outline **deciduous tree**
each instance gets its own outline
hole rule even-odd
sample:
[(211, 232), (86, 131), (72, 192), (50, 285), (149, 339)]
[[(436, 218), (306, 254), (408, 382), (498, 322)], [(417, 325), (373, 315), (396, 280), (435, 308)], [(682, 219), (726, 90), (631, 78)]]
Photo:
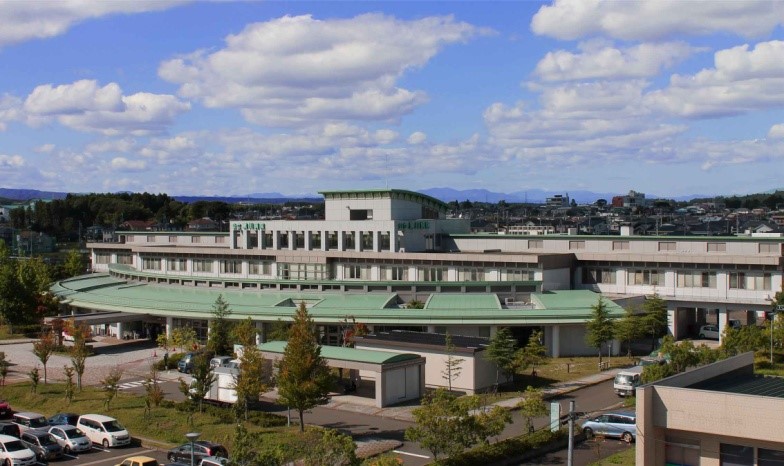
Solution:
[(209, 392), (212, 385), (216, 379), (214, 372), (205, 353), (199, 353), (193, 359), (193, 366), (191, 371), (192, 381), (189, 391), (190, 396), (192, 400), (198, 407), (200, 414), (203, 410), (203, 402), (204, 398)]
[(296, 312), (293, 324), (289, 333), (289, 339), (283, 357), (277, 364), (278, 375), (277, 382), (280, 402), (297, 410), (299, 414), (300, 428), (304, 433), (304, 411), (312, 408), (327, 401), (327, 396), (333, 383), (333, 379), (325, 360), (321, 355), (321, 348), (317, 341), (314, 325), (307, 311), (305, 304), (301, 303)]
[(119, 367), (113, 367), (110, 371), (108, 375), (103, 379), (100, 382), (105, 395), (104, 403), (105, 409), (110, 410), (110, 404), (117, 394), (119, 390), (119, 381), (121, 380), (123, 373)]
[(525, 418), (526, 432), (533, 432), (533, 418), (539, 417), (547, 415), (549, 411), (543, 399), (543, 394), (541, 390), (528, 386), (523, 394), (523, 398), (517, 405), (517, 407), (520, 411), (521, 415)]
[(47, 364), (55, 348), (56, 343), (52, 333), (47, 331), (47, 332), (42, 333), (38, 341), (33, 344), (33, 352), (43, 365), (44, 371), (44, 384), (47, 384)]
[(625, 316), (615, 322), (615, 337), (625, 345), (627, 350), (627, 355), (630, 359), (632, 357), (631, 346), (631, 342), (639, 338), (644, 335), (645, 330), (644, 326), (645, 324), (644, 320), (637, 315), (632, 307), (625, 308)]

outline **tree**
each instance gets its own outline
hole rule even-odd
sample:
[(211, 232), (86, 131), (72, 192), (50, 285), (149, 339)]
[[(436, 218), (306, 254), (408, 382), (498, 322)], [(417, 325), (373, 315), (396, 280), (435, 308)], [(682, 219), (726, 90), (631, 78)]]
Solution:
[(526, 430), (529, 433), (534, 431), (533, 422), (532, 423), (533, 418), (539, 417), (547, 415), (549, 411), (543, 399), (543, 394), (541, 390), (528, 386), (523, 395), (523, 400), (518, 403), (516, 407), (520, 410), (521, 415), (525, 418)]
[(63, 274), (67, 278), (83, 274), (85, 273), (86, 267), (82, 254), (76, 249), (70, 249), (68, 252), (63, 268)]
[(475, 442), (474, 420), (471, 414), (468, 405), (443, 388), (439, 388), (424, 398), (421, 407), (417, 408), (412, 411), (416, 425), (405, 430), (405, 439), (415, 442), (432, 453), (436, 461), (442, 456), (451, 456), (461, 452)]
[(536, 367), (546, 364), (548, 359), (547, 354), (547, 350), (543, 343), (543, 332), (538, 330), (531, 333), (527, 345), (519, 350), (518, 351), (517, 355), (519, 367), (524, 368), (532, 367), (532, 376), (536, 376)]
[(207, 349), (218, 355), (224, 355), (231, 354), (233, 348), (230, 341), (231, 322), (228, 320), (232, 312), (227, 302), (223, 298), (221, 293), (216, 299), (212, 307), (212, 318), (210, 322), (210, 327), (207, 344)]
[(462, 365), (466, 360), (463, 358), (459, 358), (455, 356), (455, 346), (452, 341), (451, 335), (447, 332), (445, 335), (445, 349), (446, 359), (444, 363), (445, 367), (442, 371), (442, 378), (447, 381), (449, 391), (452, 392), (452, 382), (461, 376), (462, 369)]
[(639, 338), (644, 334), (645, 330), (643, 326), (645, 322), (635, 314), (635, 310), (630, 307), (626, 308), (624, 317), (616, 321), (615, 328), (615, 337), (624, 344), (626, 345), (627, 351), (627, 355), (630, 359), (632, 357), (631, 346), (631, 342)]
[(63, 367), (64, 373), (66, 377), (65, 390), (65, 397), (69, 404), (71, 403), (74, 397), (75, 392), (74, 375), (74, 368), (69, 366), (65, 365)]
[(651, 337), (651, 351), (656, 350), (656, 338), (664, 334), (668, 326), (668, 320), (667, 303), (656, 293), (646, 299), (643, 305), (645, 327), (648, 333)]
[(355, 453), (356, 446), (351, 436), (343, 434), (336, 430), (332, 429), (323, 429), (317, 443), (309, 451), (306, 460), (307, 466), (355, 466), (361, 464)]
[(423, 302), (416, 299), (413, 299), (407, 303), (406, 306), (407, 309), (422, 309), (424, 308), (424, 304)]
[(171, 344), (175, 347), (179, 348), (184, 351), (192, 349), (199, 342), (195, 330), (191, 327), (179, 327), (172, 330), (171, 335)]
[(677, 342), (670, 336), (664, 338), (662, 346), (662, 351), (669, 355), (669, 364), (675, 373), (679, 373), (684, 372), (687, 368), (698, 365), (699, 358), (695, 348), (692, 342), (688, 340)]
[(764, 332), (758, 327), (754, 325), (743, 326), (739, 328), (734, 328), (728, 324), (724, 330), (721, 347), (725, 354), (731, 356), (751, 351), (754, 352), (765, 349), (768, 345), (770, 332)]
[(272, 323), (269, 334), (269, 341), (287, 341), (289, 337), (290, 323), (285, 322), (281, 319), (277, 319), (276, 321)]
[(213, 369), (206, 354), (200, 353), (193, 358), (193, 366), (191, 371), (192, 381), (189, 391), (191, 399), (198, 407), (200, 414), (203, 410), (203, 402), (204, 398), (209, 392), (211, 387), (216, 379)]
[(259, 398), (267, 389), (266, 381), (270, 378), (267, 372), (265, 362), (261, 353), (256, 344), (244, 346), (240, 360), (240, 368), (234, 383), (234, 387), (237, 393), (237, 403), (235, 404), (237, 420), (242, 416), (247, 420), (249, 408), (251, 402), (258, 402)]
[(51, 320), (50, 324), (52, 333), (54, 334), (56, 345), (59, 349), (63, 344), (63, 332), (66, 326), (66, 322), (61, 318), (56, 318)]
[(43, 332), (38, 340), (33, 345), (33, 351), (36, 356), (42, 363), (44, 370), (44, 384), (47, 384), (47, 363), (55, 348), (55, 341), (51, 332)]
[(300, 430), (304, 433), (304, 411), (312, 408), (327, 401), (327, 396), (332, 385), (333, 380), (325, 360), (321, 355), (321, 349), (317, 342), (314, 325), (303, 301), (297, 309), (292, 326), (289, 333), (289, 339), (282, 358), (277, 363), (278, 376), (277, 381), (280, 402), (297, 410), (299, 414)]
[(597, 304), (592, 307), (592, 319), (586, 323), (586, 333), (585, 340), (588, 345), (597, 349), (599, 356), (599, 363), (601, 366), (602, 360), (602, 345), (611, 341), (613, 337), (614, 327), (614, 322), (610, 317), (605, 303), (603, 297), (599, 297)]
[(105, 378), (100, 381), (100, 383), (105, 394), (104, 405), (105, 409), (109, 410), (111, 401), (115, 398), (119, 390), (119, 382), (123, 375), (122, 370), (117, 367), (114, 367)]
[(517, 342), (512, 336), (511, 331), (506, 327), (502, 327), (496, 332), (491, 339), (484, 353), (484, 358), (496, 365), (496, 387), (499, 383), (499, 377), (502, 372), (508, 382), (513, 376), (516, 369), (516, 361), (515, 354), (517, 350)]
[(255, 346), (257, 340), (258, 330), (250, 317), (240, 322), (232, 328), (232, 337), (235, 342), (245, 347)]
[(160, 385), (160, 381), (158, 377), (158, 371), (154, 363), (150, 365), (150, 370), (147, 377), (145, 379), (144, 385), (146, 397), (146, 403), (150, 408), (154, 407), (157, 408), (165, 398), (165, 394)]
[(6, 358), (5, 352), (0, 352), (0, 386), (5, 386), (5, 381), (8, 374), (9, 363)]
[(77, 377), (77, 386), (80, 392), (82, 389), (82, 378), (86, 368), (86, 359), (89, 353), (86, 342), (90, 335), (89, 327), (82, 323), (76, 324), (71, 319), (67, 326), (69, 333), (74, 337), (74, 343), (70, 353), (71, 362)]

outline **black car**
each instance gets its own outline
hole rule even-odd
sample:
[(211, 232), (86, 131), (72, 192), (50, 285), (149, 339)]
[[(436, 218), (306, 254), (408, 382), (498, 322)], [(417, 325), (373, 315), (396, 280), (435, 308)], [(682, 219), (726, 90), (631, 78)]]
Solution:
[(50, 426), (60, 425), (64, 425), (66, 424), (76, 426), (77, 421), (80, 415), (75, 413), (58, 413), (51, 417), (47, 421)]
[(60, 459), (63, 455), (63, 448), (60, 446), (52, 435), (45, 431), (35, 430), (29, 430), (22, 434), (20, 439), (24, 445), (35, 453), (37, 459), (47, 461), (51, 459)]
[[(226, 449), (223, 445), (214, 442), (206, 441), (196, 441), (193, 446), (193, 453), (194, 459), (197, 463), (203, 458), (213, 456), (228, 458), (228, 453)], [(191, 458), (191, 443), (187, 443), (169, 450), (166, 458), (170, 461), (188, 460), (185, 462), (190, 462)]]

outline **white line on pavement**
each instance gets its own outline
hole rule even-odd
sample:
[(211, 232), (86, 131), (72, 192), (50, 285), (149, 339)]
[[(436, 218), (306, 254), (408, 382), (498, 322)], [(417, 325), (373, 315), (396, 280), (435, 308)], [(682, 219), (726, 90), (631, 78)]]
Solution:
[(412, 453), (398, 450), (391, 450), (395, 453), (421, 458), (427, 459), (431, 458), (429, 456)]
[[(128, 456), (127, 452), (126, 454), (109, 458), (103, 458), (99, 460), (87, 463), (83, 463), (79, 466), (87, 466), (94, 465), (107, 462), (111, 462), (113, 460), (119, 460), (124, 458)], [(150, 453), (156, 451), (151, 449), (137, 452), (134, 454), (142, 455), (146, 453)]]

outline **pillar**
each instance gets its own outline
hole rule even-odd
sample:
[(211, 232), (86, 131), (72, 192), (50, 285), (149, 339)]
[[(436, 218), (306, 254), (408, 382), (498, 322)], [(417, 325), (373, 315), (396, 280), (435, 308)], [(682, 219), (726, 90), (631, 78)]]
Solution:
[(680, 337), (679, 333), (678, 322), (678, 309), (677, 308), (673, 309), (667, 309), (667, 321), (668, 331), (669, 335), (673, 336), (676, 340)]
[(718, 319), (719, 341), (721, 343), (723, 339), (723, 334), (725, 329), (728, 324), (728, 312), (726, 308), (718, 308), (717, 311)]
[(560, 357), (560, 325), (552, 325), (551, 328), (551, 355), (554, 359)]
[(279, 240), (279, 232), (278, 230), (274, 230), (273, 232), (272, 230), (272, 245), (271, 245), (273, 250), (279, 250), (280, 243)]
[(345, 249), (345, 233), (342, 231), (337, 231), (337, 250), (340, 251), (344, 251)]
[(398, 245), (397, 238), (397, 234), (396, 230), (392, 229), (394, 230), (389, 231), (390, 243), (390, 252), (396, 252), (397, 250)]
[(304, 249), (307, 251), (313, 250), (312, 249), (311, 245), (312, 241), (312, 232), (310, 231), (305, 231), (303, 232), (304, 238)]
[(385, 378), (385, 374), (382, 372), (378, 372), (376, 376), (375, 391), (375, 401), (376, 407), (381, 408), (385, 406), (384, 400), (385, 392), (384, 386)]
[(166, 322), (165, 331), (167, 339), (171, 339), (173, 328), (173, 317), (166, 317)]
[(289, 231), (288, 233), (287, 231), (288, 237), (288, 243), (289, 241), (288, 248), (290, 250), (295, 250), (296, 248), (296, 231)]
[(118, 322), (117, 325), (117, 337), (118, 339), (122, 339), (123, 337), (123, 326), (122, 322)]
[(327, 251), (328, 249), (328, 232), (326, 231), (321, 231), (321, 235), (322, 241), (321, 240), (320, 250), (323, 251)]
[(372, 231), (371, 233), (373, 236), (373, 251), (376, 252), (380, 252), (380, 242), (381, 244), (380, 238), (381, 232), (377, 231)]
[(261, 321), (256, 321), (255, 323), (254, 321), (255, 327), (258, 331), (256, 337), (256, 344), (258, 345), (263, 343), (266, 341), (266, 337), (264, 323)]

